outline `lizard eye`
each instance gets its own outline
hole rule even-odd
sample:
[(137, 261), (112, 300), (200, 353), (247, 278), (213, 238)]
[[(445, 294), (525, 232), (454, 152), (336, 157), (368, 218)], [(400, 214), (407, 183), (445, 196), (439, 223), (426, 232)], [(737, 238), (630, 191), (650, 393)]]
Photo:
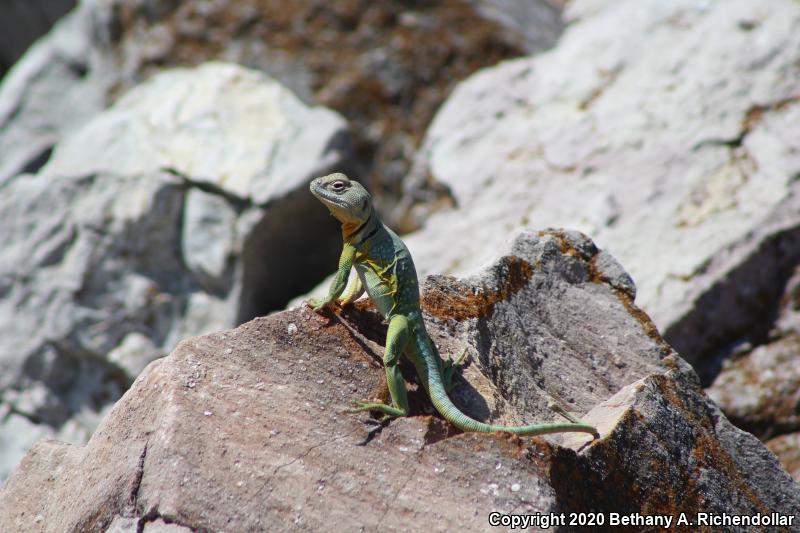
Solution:
[(344, 189), (345, 187), (344, 182), (340, 181), (334, 181), (331, 186), (334, 191), (340, 191)]

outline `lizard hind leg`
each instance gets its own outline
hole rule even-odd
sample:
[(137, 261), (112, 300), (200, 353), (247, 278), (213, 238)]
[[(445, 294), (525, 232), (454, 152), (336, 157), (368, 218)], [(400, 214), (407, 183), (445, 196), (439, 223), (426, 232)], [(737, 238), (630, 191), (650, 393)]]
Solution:
[(442, 370), (442, 378), (446, 392), (450, 393), (455, 388), (455, 384), (453, 381), (455, 374), (460, 370), (463, 363), (468, 354), (468, 348), (465, 348), (461, 355), (457, 359), (453, 360), (450, 356), (447, 360), (444, 360)]
[(559, 414), (569, 421), (575, 424), (587, 424), (584, 421), (568, 412), (556, 402), (552, 400), (548, 402), (548, 407), (553, 411)]
[(386, 339), (386, 344), (384, 356), (384, 363), (387, 383), (391, 398), (391, 405), (378, 402), (364, 401), (357, 402), (351, 411), (378, 411), (385, 414), (387, 418), (393, 418), (407, 416), (409, 412), (409, 404), (405, 382), (399, 367), (400, 356), (405, 352), (408, 342), (410, 333), (407, 318), (402, 315), (395, 315), (390, 321)]

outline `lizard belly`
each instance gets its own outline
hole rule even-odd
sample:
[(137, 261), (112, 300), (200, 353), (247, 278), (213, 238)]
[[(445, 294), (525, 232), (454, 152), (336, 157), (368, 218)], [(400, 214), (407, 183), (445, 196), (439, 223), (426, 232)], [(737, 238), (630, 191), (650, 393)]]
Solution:
[(391, 313), (394, 307), (394, 302), (395, 292), (389, 282), (381, 278), (377, 273), (363, 265), (357, 265), (356, 270), (368, 294), (379, 311), (384, 317), (388, 317)]

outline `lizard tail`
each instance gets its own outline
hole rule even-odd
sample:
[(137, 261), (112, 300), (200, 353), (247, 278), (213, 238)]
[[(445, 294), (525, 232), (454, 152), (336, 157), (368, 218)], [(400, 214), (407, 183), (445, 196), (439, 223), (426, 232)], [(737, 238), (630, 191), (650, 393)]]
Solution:
[(547, 423), (518, 426), (503, 426), (488, 424), (472, 419), (457, 408), (449, 398), (443, 384), (438, 363), (438, 354), (432, 352), (431, 348), (423, 341), (419, 347), (423, 354), (423, 358), (427, 367), (428, 385), (428, 391), (434, 406), (445, 419), (457, 427), (465, 431), (482, 432), (495, 432), (499, 431), (508, 432), (520, 435), (540, 435), (564, 432), (581, 432), (588, 433), (594, 436), (598, 435), (596, 428), (586, 423), (575, 423), (571, 422), (559, 423)]

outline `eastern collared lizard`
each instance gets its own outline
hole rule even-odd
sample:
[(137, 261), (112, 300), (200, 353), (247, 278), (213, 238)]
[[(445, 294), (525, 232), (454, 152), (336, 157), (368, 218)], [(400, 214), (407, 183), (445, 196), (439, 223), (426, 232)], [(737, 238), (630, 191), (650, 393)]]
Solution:
[[(548, 423), (518, 426), (501, 426), (488, 424), (472, 419), (459, 410), (448, 397), (443, 377), (446, 366), (427, 332), (421, 311), (419, 289), (416, 271), (408, 249), (400, 238), (381, 222), (373, 206), (371, 197), (364, 187), (339, 172), (315, 179), (310, 184), (311, 193), (320, 200), (341, 223), (344, 242), (336, 273), (326, 298), (308, 301), (316, 313), (335, 302), (343, 304), (353, 302), (366, 291), (379, 311), (388, 322), (388, 331), (385, 344), (384, 363), (391, 404), (369, 401), (356, 402), (355, 411), (375, 410), (384, 413), (386, 418), (408, 416), (409, 408), (405, 383), (399, 367), (400, 358), (404, 353), (413, 364), (436, 410), (448, 421), (464, 431), (490, 432), (501, 431), (524, 435), (537, 435), (562, 432), (583, 432), (597, 435), (596, 429), (555, 405), (550, 406), (571, 422), (565, 423)], [(355, 269), (355, 275), (351, 276), (351, 269)]]

